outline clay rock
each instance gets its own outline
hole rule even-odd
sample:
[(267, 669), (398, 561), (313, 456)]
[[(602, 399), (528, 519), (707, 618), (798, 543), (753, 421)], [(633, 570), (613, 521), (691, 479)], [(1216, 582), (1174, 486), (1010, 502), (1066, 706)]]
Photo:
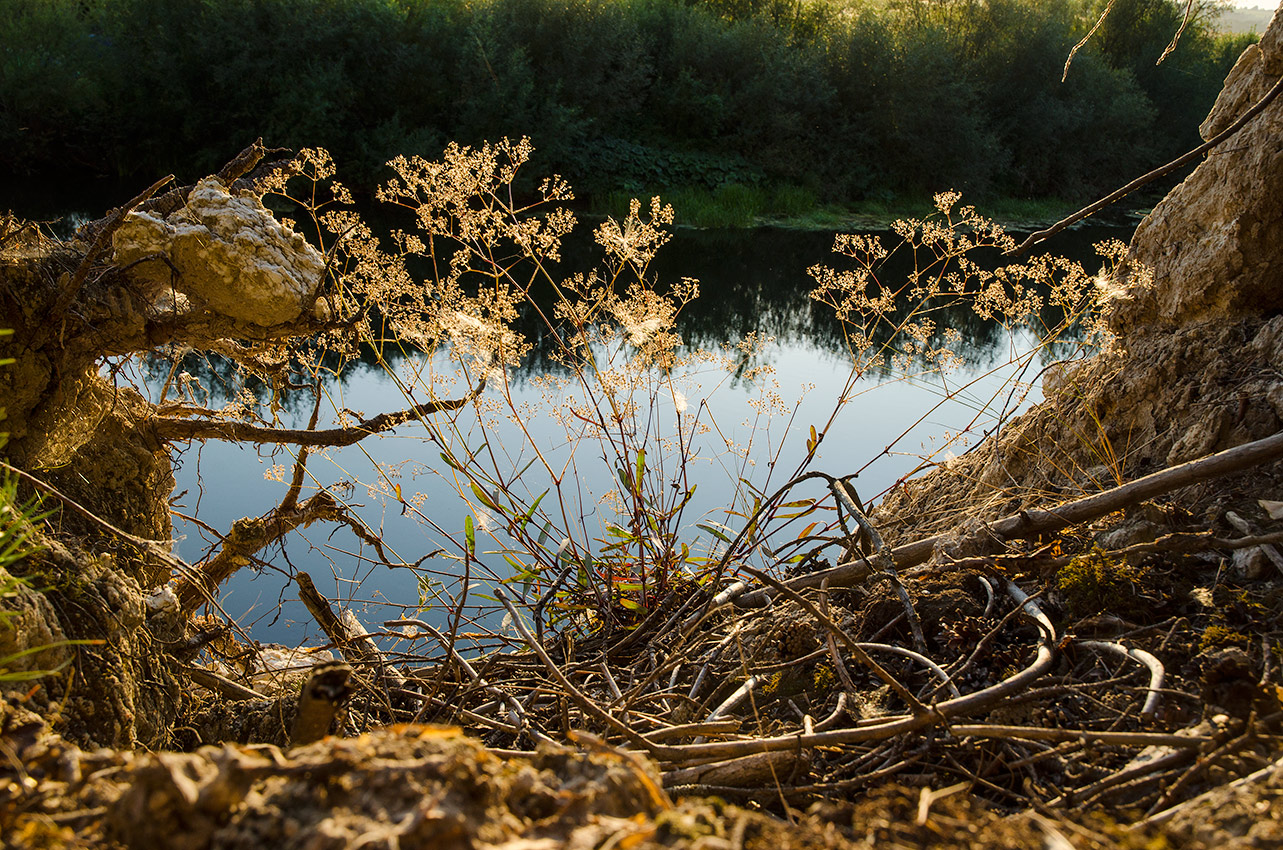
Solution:
[[(135, 262), (134, 274), (150, 284), (152, 301), (169, 309), (183, 309), (188, 306), (203, 307), (226, 317), (266, 327), (293, 321), (312, 305), (325, 268), (325, 258), (306, 240), (276, 219), (253, 192), (231, 192), (216, 177), (207, 177), (196, 185), (183, 208), (165, 218), (146, 212), (131, 213), (113, 238), (116, 262), (123, 267)], [(171, 289), (186, 297), (174, 299)]]
[[(1211, 151), (1191, 176), (1170, 193), (1139, 226), (1132, 243), (1133, 258), (1153, 269), (1153, 285), (1119, 306), (1110, 322), (1121, 336), (1143, 326), (1178, 326), (1201, 320), (1268, 315), (1283, 309), (1283, 289), (1276, 285), (1283, 259), (1283, 152), (1276, 140), (1283, 137), (1283, 99), (1277, 99), (1228, 141)], [(1226, 128), (1256, 102), (1283, 75), (1283, 15), (1275, 14), (1259, 45), (1248, 48), (1228, 76), (1224, 90), (1201, 130), (1207, 138)]]

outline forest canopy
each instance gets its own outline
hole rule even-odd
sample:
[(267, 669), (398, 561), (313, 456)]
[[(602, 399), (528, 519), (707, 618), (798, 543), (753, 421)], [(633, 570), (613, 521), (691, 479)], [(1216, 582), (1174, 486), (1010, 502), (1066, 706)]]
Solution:
[(446, 143), (528, 135), (540, 152), (535, 171), (562, 173), (585, 194), (735, 186), (798, 189), (806, 200), (846, 202), (957, 188), (970, 196), (1079, 198), (1107, 189), (1197, 143), (1197, 126), (1249, 36), (1217, 36), (1211, 5), (1183, 33), (1179, 47), (1159, 65), (1153, 64), (1179, 25), (1184, 6), (1167, 0), (1119, 0), (1061, 82), (1065, 56), (1101, 16), (1103, 0), (358, 0), (10, 0), (0, 23), (0, 167), (32, 188), (98, 176), (135, 183), (169, 171), (188, 177), (209, 172), (257, 136), (286, 147), (325, 146), (347, 165), (354, 184), (375, 185), (385, 161), (398, 154), (436, 155)]

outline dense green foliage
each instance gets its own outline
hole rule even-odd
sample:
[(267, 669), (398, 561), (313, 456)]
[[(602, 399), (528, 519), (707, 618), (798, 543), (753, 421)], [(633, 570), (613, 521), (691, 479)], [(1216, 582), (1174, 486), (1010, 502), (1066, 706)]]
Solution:
[(657, 189), (796, 188), (807, 199), (850, 201), (953, 187), (978, 195), (1077, 197), (1109, 187), (1197, 141), (1196, 129), (1244, 41), (1215, 36), (1202, 22), (1190, 28), (1163, 66), (1153, 64), (1176, 29), (1180, 15), (1172, 0), (1121, 0), (1061, 83), (1064, 60), (1104, 6), (1101, 0), (471, 0), (0, 0), (0, 169), (33, 182), (68, 174), (147, 179), (170, 170), (189, 178), (209, 172), (258, 135), (277, 146), (320, 145), (355, 167), (354, 182), (372, 183), (382, 162), (398, 152), (435, 155), (446, 142), (529, 135), (540, 152), (536, 171), (560, 171), (588, 194)]

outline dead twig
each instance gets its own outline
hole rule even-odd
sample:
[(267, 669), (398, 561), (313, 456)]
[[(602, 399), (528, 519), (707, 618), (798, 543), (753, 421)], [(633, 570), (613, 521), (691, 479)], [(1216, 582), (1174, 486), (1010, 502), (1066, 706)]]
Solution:
[(1150, 671), (1150, 680), (1145, 701), (1141, 711), (1142, 717), (1151, 717), (1156, 713), (1161, 694), (1161, 690), (1165, 675), (1163, 665), (1155, 656), (1143, 650), (1128, 647), (1112, 642), (1092, 640), (1077, 641), (1075, 645), (1094, 650), (1111, 652), (1136, 661), (1144, 665)]

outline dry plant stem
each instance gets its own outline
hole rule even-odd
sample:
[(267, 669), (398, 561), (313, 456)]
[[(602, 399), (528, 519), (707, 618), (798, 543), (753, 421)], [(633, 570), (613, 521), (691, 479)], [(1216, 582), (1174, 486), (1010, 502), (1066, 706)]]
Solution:
[(1185, 31), (1192, 17), (1194, 6), (1194, 0), (1187, 0), (1185, 10), (1180, 24), (1171, 41), (1157, 60), (1156, 65), (1162, 63), (1175, 49), (1181, 37)]
[(413, 722), (421, 722), (423, 715), (429, 707), (433, 706), (449, 710), (470, 721), (486, 727), (514, 735), (519, 735), (522, 731), (522, 726), (508, 724), (464, 708), (448, 703), (441, 699), (412, 691), (406, 690), (399, 690), (394, 692), (399, 696), (418, 701), (423, 703), (424, 707)]
[(569, 680), (529, 631), (516, 608), (508, 598), (503, 588), (495, 586), (494, 591), (495, 595), (511, 616), (513, 624), (523, 639), (544, 665), (547, 670), (585, 712), (602, 722), (624, 737), (630, 743), (659, 756), (658, 751), (670, 749), (654, 744), (592, 701)]
[(1283, 89), (1283, 76), (1255, 104), (1226, 129), (1206, 142), (1174, 160), (1132, 181), (1114, 192), (1045, 229), (1032, 234), (1010, 253), (1014, 256), (1019, 256), (1035, 245), (1058, 233), (1073, 224), (1092, 215), (1141, 187), (1193, 161), (1232, 136), (1268, 106)]
[(933, 710), (924, 704), (901, 683), (868, 655), (851, 637), (812, 603), (774, 578), (745, 565), (743, 569), (761, 581), (769, 585), (804, 608), (834, 636), (844, 643), (859, 662), (867, 667), (893, 690), (910, 708), (915, 716), (934, 714)]
[(1114, 7), (1116, 0), (1110, 0), (1106, 7), (1093, 26), (1085, 36), (1077, 43), (1071, 49), (1066, 60), (1062, 74), (1062, 83), (1066, 79), (1071, 64), (1077, 52), (1084, 47), (1104, 22)]
[(737, 623), (723, 639), (716, 644), (706, 657), (704, 663), (700, 669), (688, 694), (691, 699), (695, 699), (700, 688), (703, 683), (710, 668), (720, 655), (735, 639), (742, 627)]
[(265, 696), (252, 689), (221, 675), (206, 669), (189, 665), (183, 665), (183, 672), (195, 683), (210, 690), (218, 693), (224, 698), (230, 701), (267, 700)]
[[(1000, 540), (1020, 539), (1047, 533), (1094, 519), (1173, 490), (1238, 472), (1283, 458), (1283, 431), (1271, 436), (1154, 473), (1121, 486), (1048, 509), (1032, 509), (1014, 514), (988, 524), (986, 529)], [(875, 570), (867, 558), (858, 560), (789, 580), (783, 584), (792, 590), (817, 587), (827, 579), (833, 587), (846, 587), (863, 583)], [(897, 564), (902, 568), (918, 565), (927, 560), (947, 535), (939, 534), (892, 549)], [(763, 607), (774, 593), (766, 589), (759, 589), (733, 600), (739, 607)]]
[(1152, 717), (1156, 712), (1161, 695), (1161, 690), (1165, 676), (1163, 665), (1155, 656), (1143, 650), (1126, 647), (1120, 644), (1106, 641), (1086, 640), (1076, 642), (1077, 646), (1100, 651), (1107, 651), (1136, 661), (1144, 665), (1150, 671), (1150, 681), (1147, 691), (1147, 696), (1141, 711), (1142, 717)]

